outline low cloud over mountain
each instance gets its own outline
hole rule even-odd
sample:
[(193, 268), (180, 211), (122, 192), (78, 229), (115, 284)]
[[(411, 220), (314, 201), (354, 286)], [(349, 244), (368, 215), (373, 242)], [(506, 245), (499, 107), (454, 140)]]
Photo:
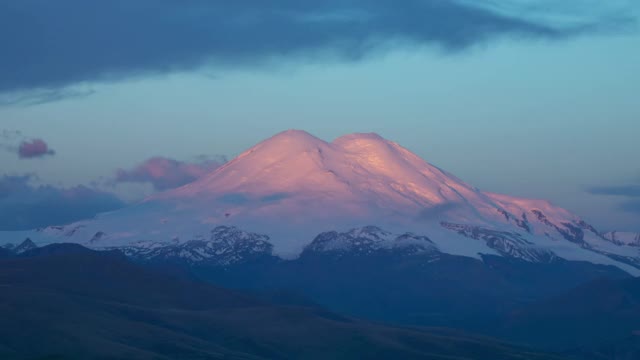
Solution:
[(48, 185), (33, 185), (36, 177), (30, 174), (18, 176), (0, 176), (0, 230), (21, 230), (47, 226), (64, 224), (74, 221), (93, 217), (98, 213), (117, 209), (125, 205), (113, 194), (90, 188), (83, 185), (65, 188)]
[(200, 157), (194, 162), (186, 162), (158, 156), (147, 160), (130, 169), (117, 169), (114, 182), (119, 183), (131, 182), (136, 183), (149, 183), (158, 191), (179, 187), (195, 180), (218, 167), (226, 162), (225, 158), (220, 156), (212, 158), (206, 157)]

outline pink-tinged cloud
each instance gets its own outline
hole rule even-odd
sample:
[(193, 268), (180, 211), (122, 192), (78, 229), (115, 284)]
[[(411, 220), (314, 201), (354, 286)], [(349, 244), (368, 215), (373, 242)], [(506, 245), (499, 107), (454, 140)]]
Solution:
[(34, 139), (30, 141), (22, 141), (18, 148), (18, 154), (20, 158), (24, 159), (28, 159), (37, 158), (50, 155), (54, 155), (55, 151), (49, 148), (48, 144), (44, 140), (40, 139)]
[(133, 168), (128, 170), (122, 169), (117, 170), (115, 178), (115, 182), (126, 182), (149, 183), (157, 190), (164, 190), (178, 187), (194, 181), (197, 179), (221, 166), (226, 160), (221, 157), (213, 159), (206, 158), (194, 163), (180, 161), (163, 157), (154, 157), (147, 160)]

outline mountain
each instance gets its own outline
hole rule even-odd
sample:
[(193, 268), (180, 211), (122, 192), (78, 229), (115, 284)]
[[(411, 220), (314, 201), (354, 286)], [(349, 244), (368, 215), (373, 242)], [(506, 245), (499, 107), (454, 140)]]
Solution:
[[(284, 353), (274, 352), (282, 343), (299, 343), (330, 358), (326, 348), (371, 348), (372, 354), (401, 354), (401, 359), (424, 354), (422, 345), (432, 341), (415, 334), (343, 318), (327, 311), (399, 325), (451, 327), (505, 337), (512, 325), (514, 340), (549, 345), (525, 331), (537, 325), (526, 321), (539, 305), (565, 295), (568, 290), (594, 281), (617, 282), (640, 274), (640, 248), (633, 234), (603, 233), (575, 215), (548, 202), (484, 192), (430, 164), (399, 145), (374, 134), (351, 134), (328, 143), (302, 131), (286, 131), (259, 143), (225, 165), (190, 184), (154, 195), (129, 207), (72, 224), (20, 232), (0, 232), (1, 256), (8, 265), (41, 261), (75, 256), (102, 263), (87, 247), (105, 253), (101, 272), (85, 272), (93, 266), (86, 262), (48, 272), (53, 263), (35, 272), (26, 271), (20, 280), (37, 288), (34, 293), (23, 293), (19, 282), (11, 283), (5, 297), (17, 296), (6, 310), (14, 313), (15, 324), (27, 323), (26, 329), (43, 329), (35, 320), (17, 317), (28, 303), (40, 312), (32, 316), (48, 319), (46, 331), (90, 343), (106, 351), (129, 351), (131, 338), (136, 340), (131, 353), (161, 353), (155, 339), (178, 344), (169, 354), (208, 354), (212, 351), (230, 356), (300, 358), (302, 349), (284, 346)], [(87, 312), (68, 320), (82, 323), (78, 327), (44, 309), (64, 309), (76, 307)], [(323, 348), (308, 337), (324, 338), (319, 334), (360, 334), (343, 344), (343, 337), (330, 337)], [(268, 329), (246, 330), (256, 327), (249, 319), (264, 321)], [(94, 332), (112, 323), (118, 331), (98, 334)], [(70, 343), (62, 338), (55, 338), (50, 350)], [(220, 301), (240, 306), (210, 309)], [(42, 337), (42, 333), (19, 333), (25, 339)], [(154, 269), (154, 275), (140, 273), (138, 265)], [(269, 304), (268, 298), (279, 299), (286, 309)], [(229, 338), (221, 329), (233, 330), (230, 343), (219, 340)], [(297, 339), (300, 329), (311, 327), (312, 331)], [(263, 295), (259, 299), (243, 294), (247, 290)], [(300, 313), (290, 313), (290, 306), (306, 309)], [(152, 339), (140, 335), (139, 324)], [(20, 276), (15, 267), (6, 276)], [(224, 290), (199, 281), (235, 289)], [(4, 350), (27, 345), (17, 342)], [(389, 338), (381, 348), (376, 341)]]
[[(616, 266), (632, 274), (640, 275), (640, 247), (629, 241), (603, 234), (577, 216), (546, 201), (525, 199), (485, 192), (428, 163), (398, 144), (374, 134), (350, 134), (328, 143), (303, 131), (292, 130), (281, 133), (254, 146), (220, 168), (183, 187), (159, 193), (135, 205), (73, 224), (30, 231), (0, 233), (0, 241), (7, 244), (29, 237), (39, 244), (58, 242), (76, 242), (95, 249), (125, 248), (130, 254), (141, 254), (141, 249), (153, 247), (147, 254), (152, 257), (164, 257), (171, 253), (191, 256), (194, 261), (212, 256), (216, 251), (225, 251), (226, 261), (237, 261), (248, 255), (246, 243), (235, 249), (212, 233), (221, 227), (255, 235), (268, 242), (260, 244), (256, 251), (288, 259), (296, 258), (321, 233), (373, 226), (398, 234), (410, 233), (429, 239), (431, 247), (442, 253), (479, 259), (486, 255), (516, 258), (531, 262), (545, 262), (553, 258)], [(208, 248), (210, 244), (229, 248)], [(228, 251), (239, 251), (234, 256)]]
[(618, 245), (624, 245), (640, 247), (640, 233), (624, 232), (620, 232), (615, 231), (611, 232), (603, 233), (603, 237)]
[(624, 279), (630, 276), (616, 267), (573, 261), (552, 257), (534, 262), (519, 258), (485, 254), (479, 259), (442, 253), (428, 237), (407, 233), (395, 234), (373, 226), (341, 232), (326, 232), (317, 236), (296, 259), (284, 260), (266, 254), (247, 261), (222, 264), (214, 258), (196, 263), (184, 262), (192, 273), (204, 280), (229, 287), (259, 291), (284, 290), (302, 295), (329, 309), (351, 315), (385, 322), (416, 325), (453, 327), (482, 332), (490, 330), (499, 319), (520, 308), (556, 295), (587, 282), (599, 279)]
[(428, 238), (424, 236), (420, 236), (410, 233), (395, 235), (391, 233), (374, 226), (368, 226), (363, 228), (353, 229), (344, 233), (339, 233), (335, 231), (323, 233), (317, 236), (312, 243), (307, 246), (303, 252), (303, 255), (307, 253), (321, 253), (334, 254), (338, 256), (369, 256), (373, 254), (380, 253), (400, 252), (407, 255), (430, 254), (434, 255), (439, 252), (434, 243)]
[(1, 247), (0, 247), (4, 252), (8, 252), (14, 254), (19, 254), (32, 249), (37, 248), (37, 246), (30, 238), (26, 238), (25, 240), (18, 244), (17, 245), (12, 243), (5, 244)]
[(30, 250), (37, 248), (37, 246), (31, 239), (27, 238), (23, 242), (16, 246), (10, 249), (15, 253), (20, 254)]
[(640, 358), (640, 332), (636, 332), (621, 339), (594, 347), (595, 346), (586, 347), (575, 351), (575, 355), (576, 359), (585, 360), (634, 360)]
[(176, 277), (133, 264), (119, 252), (95, 252), (73, 244), (47, 246), (25, 252), (19, 256), (0, 260), (0, 318), (0, 358), (5, 359), (104, 359), (111, 358), (144, 359), (378, 359), (396, 358), (409, 359), (561, 359), (556, 356), (533, 351), (489, 338), (474, 336), (445, 329), (408, 329), (384, 326), (341, 316), (314, 306), (299, 305), (277, 306), (243, 293), (214, 286), (183, 277)]
[(4, 248), (0, 247), (0, 259), (10, 257), (14, 254), (13, 253), (11, 250)]
[(234, 227), (218, 226), (211, 231), (207, 237), (197, 237), (193, 240), (169, 244), (153, 242), (138, 242), (129, 246), (116, 248), (131, 258), (145, 262), (185, 262), (191, 264), (205, 263), (218, 266), (226, 266), (254, 260), (263, 257), (272, 257), (273, 247), (268, 236), (242, 231)]
[[(503, 335), (512, 340), (553, 349), (583, 348), (587, 350), (596, 349), (600, 351), (617, 349), (622, 354), (624, 348), (628, 350), (635, 348), (636, 354), (640, 348), (640, 277), (620, 280), (602, 279), (593, 281), (543, 301), (536, 302), (510, 314), (500, 330)], [(618, 360), (624, 357), (610, 357)]]
[[(343, 232), (332, 231), (319, 234), (296, 259), (282, 259), (274, 254), (269, 237), (254, 233), (245, 232), (233, 227), (220, 226), (215, 228), (205, 237), (181, 243), (165, 244), (147, 242), (116, 248), (138, 263), (162, 267), (170, 264), (211, 283), (239, 289), (266, 292), (282, 291), (301, 295), (327, 308), (351, 315), (389, 322), (426, 326), (453, 326), (475, 331), (483, 331), (497, 319), (520, 307), (564, 292), (583, 283), (603, 278), (618, 279), (629, 277), (627, 273), (616, 267), (567, 260), (540, 252), (529, 254), (537, 258), (485, 255), (479, 259), (443, 253), (429, 237), (409, 233), (393, 233), (374, 226), (353, 229)], [(498, 234), (492, 241), (500, 241), (502, 235)]]

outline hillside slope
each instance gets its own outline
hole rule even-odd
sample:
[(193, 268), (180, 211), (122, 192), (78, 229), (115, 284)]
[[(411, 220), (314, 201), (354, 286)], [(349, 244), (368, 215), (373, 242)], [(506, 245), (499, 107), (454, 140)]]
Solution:
[(56, 355), (64, 359), (105, 359), (112, 358), (145, 359), (377, 359), (397, 358), (410, 359), (558, 359), (554, 356), (541, 354), (486, 338), (475, 337), (442, 330), (423, 331), (388, 327), (342, 317), (315, 307), (278, 307), (236, 292), (146, 269), (130, 263), (119, 253), (97, 253), (71, 245), (54, 245), (0, 261), (0, 319), (0, 356), (4, 359), (29, 359)]

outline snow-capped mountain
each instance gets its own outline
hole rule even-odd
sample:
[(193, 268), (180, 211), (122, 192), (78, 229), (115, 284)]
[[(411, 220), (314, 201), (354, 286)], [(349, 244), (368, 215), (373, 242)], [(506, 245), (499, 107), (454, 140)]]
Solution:
[(327, 232), (318, 235), (309, 245), (305, 247), (304, 253), (332, 253), (338, 255), (344, 254), (357, 255), (369, 255), (378, 252), (400, 251), (405, 254), (433, 254), (439, 251), (437, 247), (430, 239), (425, 236), (419, 236), (411, 233), (399, 234), (393, 234), (374, 226), (368, 226), (363, 228), (353, 229), (349, 231), (340, 233), (335, 231)]
[(174, 261), (178, 260), (193, 264), (206, 262), (212, 264), (223, 266), (235, 264), (244, 261), (248, 261), (263, 256), (272, 256), (273, 247), (269, 241), (269, 236), (245, 232), (233, 227), (219, 226), (212, 230), (208, 237), (203, 237), (181, 243), (177, 242), (170, 244), (154, 242), (141, 241), (128, 246), (118, 248), (128, 256), (142, 261), (161, 261), (165, 260)]
[(603, 237), (609, 240), (618, 245), (624, 245), (631, 246), (640, 247), (640, 233), (624, 232), (620, 232), (615, 231), (611, 232), (603, 233)]
[(546, 262), (552, 260), (557, 257), (553, 251), (536, 245), (517, 232), (512, 232), (489, 229), (471, 225), (467, 225), (455, 224), (443, 222), (442, 226), (459, 234), (472, 239), (484, 241), (486, 245), (504, 256), (522, 259), (527, 261), (536, 262)]
[(27, 251), (37, 248), (37, 246), (29, 237), (22, 242), (20, 244), (16, 245), (12, 243), (5, 244), (3, 247), (8, 250), (9, 250), (13, 253), (17, 254), (21, 254)]
[[(402, 243), (395, 234), (412, 234), (408, 242), (449, 254), (480, 258), (480, 254), (514, 257), (529, 261), (546, 261), (555, 257), (617, 266), (631, 273), (640, 274), (640, 248), (632, 236), (600, 233), (577, 216), (546, 201), (526, 199), (484, 192), (423, 160), (398, 144), (374, 134), (350, 134), (328, 143), (303, 131), (291, 130), (276, 135), (249, 149), (225, 165), (194, 182), (179, 188), (156, 194), (135, 205), (73, 224), (27, 232), (0, 233), (0, 242), (15, 243), (29, 237), (39, 244), (51, 242), (77, 242), (92, 248), (122, 248), (132, 256), (163, 257), (176, 256), (197, 261), (218, 254), (231, 263), (250, 253), (271, 253), (286, 258), (295, 258), (310, 244), (327, 249), (342, 246), (359, 251), (365, 248), (393, 248)], [(252, 234), (248, 243), (233, 237), (219, 237), (220, 230)], [(315, 242), (317, 235), (336, 230), (335, 241)], [(362, 239), (359, 245), (341, 240), (350, 237)], [(348, 233), (348, 229), (361, 229), (361, 236)], [(369, 231), (368, 225), (374, 225), (385, 231)], [(369, 232), (381, 238), (369, 237)]]

